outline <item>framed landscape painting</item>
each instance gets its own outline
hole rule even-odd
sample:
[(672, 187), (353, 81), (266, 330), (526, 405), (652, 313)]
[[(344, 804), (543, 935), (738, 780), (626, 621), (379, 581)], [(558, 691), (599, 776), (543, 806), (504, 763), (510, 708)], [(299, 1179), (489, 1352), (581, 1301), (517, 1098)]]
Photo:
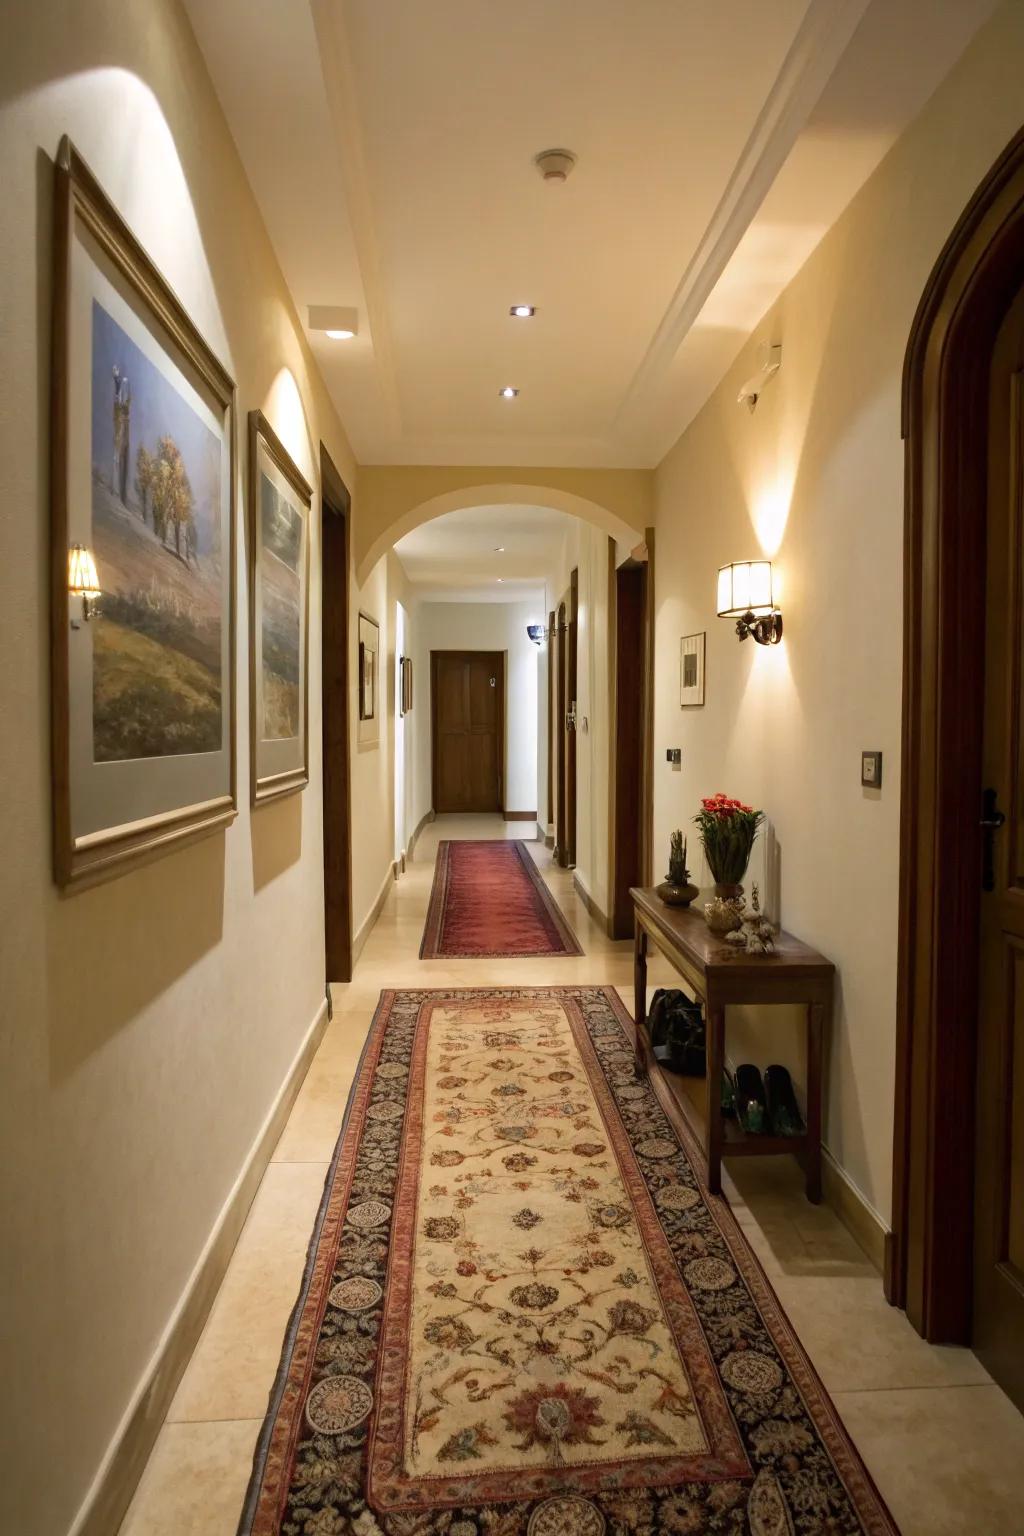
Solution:
[[(52, 710), (55, 878), (63, 886), (92, 883), (227, 825), (236, 815), (234, 656), (234, 384), (69, 141), (64, 139), (56, 165), (54, 328), (52, 395)], [(93, 557), (96, 591), (86, 600), (71, 590), (69, 550)]]
[(249, 414), (251, 779), (253, 804), (300, 790), (308, 783), (308, 606), (309, 536), (312, 490), (261, 412)]

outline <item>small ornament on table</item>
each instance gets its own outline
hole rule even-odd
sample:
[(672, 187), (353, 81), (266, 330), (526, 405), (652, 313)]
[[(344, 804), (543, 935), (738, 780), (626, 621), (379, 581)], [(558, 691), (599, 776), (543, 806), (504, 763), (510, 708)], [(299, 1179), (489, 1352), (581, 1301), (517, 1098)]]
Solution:
[(759, 891), (756, 882), (752, 887), (751, 908), (740, 913), (741, 927), (726, 934), (726, 942), (743, 949), (748, 954), (774, 954), (774, 941), (775, 931), (771, 924), (767, 922), (760, 910)]
[(671, 833), (669, 869), (667, 877), (657, 888), (657, 893), (662, 901), (669, 905), (687, 908), (699, 893), (698, 888), (691, 882), (687, 864), (687, 846), (680, 829)]

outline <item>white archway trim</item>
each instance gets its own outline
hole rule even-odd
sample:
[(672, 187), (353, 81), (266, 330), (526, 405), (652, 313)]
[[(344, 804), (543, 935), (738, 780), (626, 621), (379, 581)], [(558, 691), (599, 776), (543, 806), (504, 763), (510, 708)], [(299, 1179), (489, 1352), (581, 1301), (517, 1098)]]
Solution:
[(631, 546), (643, 537), (643, 528), (631, 525), (602, 505), (587, 498), (565, 490), (543, 485), (500, 482), (467, 486), (440, 494), (421, 502), (398, 516), (378, 534), (357, 567), (356, 578), (360, 587), (365, 583), (376, 564), (398, 540), (411, 531), (436, 518), (451, 512), (482, 506), (505, 505), (540, 506), (563, 512), (599, 527), (618, 541)]

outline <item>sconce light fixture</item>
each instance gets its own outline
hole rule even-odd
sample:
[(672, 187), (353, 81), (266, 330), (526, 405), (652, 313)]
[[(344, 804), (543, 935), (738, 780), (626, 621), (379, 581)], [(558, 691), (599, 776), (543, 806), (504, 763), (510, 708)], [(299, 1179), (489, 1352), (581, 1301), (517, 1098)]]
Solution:
[(718, 569), (717, 612), (719, 617), (736, 618), (736, 634), (742, 642), (750, 635), (761, 645), (775, 645), (781, 640), (783, 631), (782, 615), (774, 604), (771, 560), (733, 562)]
[(96, 604), (101, 594), (95, 562), (92, 551), (78, 543), (69, 547), (68, 566), (68, 595), (81, 597), (83, 606), (83, 618), (87, 621), (91, 619), (96, 611)]
[(540, 647), (548, 639), (548, 632), (546, 626), (542, 624), (532, 623), (527, 625), (527, 634), (531, 641)]

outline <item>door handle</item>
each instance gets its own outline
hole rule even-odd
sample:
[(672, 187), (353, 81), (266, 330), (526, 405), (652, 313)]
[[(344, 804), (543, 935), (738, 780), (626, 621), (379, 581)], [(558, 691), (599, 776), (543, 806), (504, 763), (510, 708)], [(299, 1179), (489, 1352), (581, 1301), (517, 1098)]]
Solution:
[(577, 722), (575, 702), (574, 701), (572, 708), (566, 713), (565, 720), (566, 729), (570, 731), (575, 731)]
[(995, 889), (994, 847), (995, 834), (1005, 823), (1005, 814), (997, 807), (997, 789), (987, 787), (983, 792), (982, 816), (980, 822), (982, 833), (982, 890), (989, 893)]

